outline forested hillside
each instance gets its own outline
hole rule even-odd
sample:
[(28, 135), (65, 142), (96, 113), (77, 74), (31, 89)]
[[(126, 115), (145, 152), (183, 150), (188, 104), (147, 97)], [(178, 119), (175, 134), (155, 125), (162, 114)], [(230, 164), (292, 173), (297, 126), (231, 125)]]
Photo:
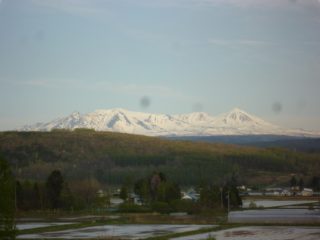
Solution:
[(221, 182), (233, 173), (237, 175), (240, 183), (257, 184), (277, 184), (277, 181), (287, 181), (293, 173), (307, 178), (320, 175), (320, 154), (297, 152), (279, 148), (259, 148), (213, 143), (206, 143), (183, 141), (174, 141), (152, 137), (106, 132), (97, 132), (90, 130), (81, 129), (73, 131), (66, 131), (62, 130), (49, 132), (0, 132), (0, 152), (10, 163), (18, 179), (43, 181), (53, 169), (60, 169), (66, 179), (78, 180), (90, 178), (96, 178), (100, 183), (112, 185), (131, 182), (156, 170), (163, 172), (174, 181), (182, 185), (193, 185), (210, 182)]
[(271, 135), (225, 135), (221, 136), (198, 136), (168, 137), (168, 139), (175, 140), (187, 140), (195, 142), (221, 143), (234, 144), (246, 146), (261, 147), (275, 147), (279, 148), (279, 147), (297, 151), (305, 152), (310, 153), (320, 153), (320, 138), (300, 137), (293, 136)]

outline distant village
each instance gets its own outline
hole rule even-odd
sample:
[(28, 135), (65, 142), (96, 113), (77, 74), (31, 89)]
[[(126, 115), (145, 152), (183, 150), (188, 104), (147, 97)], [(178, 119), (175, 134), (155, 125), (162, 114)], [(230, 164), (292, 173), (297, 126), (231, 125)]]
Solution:
[(241, 196), (307, 196), (312, 196), (319, 195), (319, 193), (313, 191), (313, 189), (309, 188), (304, 188), (300, 189), (299, 186), (283, 188), (279, 187), (271, 188), (265, 188), (264, 190), (260, 191), (254, 191), (250, 188), (247, 187), (243, 185), (238, 187)]
[[(260, 191), (255, 191), (244, 185), (236, 187), (239, 191), (241, 197), (251, 196), (255, 196), (280, 197), (280, 196), (291, 197), (299, 196), (304, 197), (320, 196), (320, 192), (316, 192), (310, 188), (306, 188), (300, 189), (299, 186), (291, 187), (283, 187), (285, 188), (277, 187), (271, 188), (266, 188)], [(200, 197), (200, 193), (192, 187), (185, 191), (181, 191), (181, 200), (189, 200), (195, 202), (199, 201)], [(119, 193), (120, 195), (120, 189), (117, 189), (112, 195), (110, 200), (111, 206), (116, 206), (125, 202), (120, 198)], [(143, 201), (140, 196), (134, 193), (130, 193), (128, 197), (129, 202), (138, 205), (143, 205)], [(104, 194), (100, 189), (99, 195)]]

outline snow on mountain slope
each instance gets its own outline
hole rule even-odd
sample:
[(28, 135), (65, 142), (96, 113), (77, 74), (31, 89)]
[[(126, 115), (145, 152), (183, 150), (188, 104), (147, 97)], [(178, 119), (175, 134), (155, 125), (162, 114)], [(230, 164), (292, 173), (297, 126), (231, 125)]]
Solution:
[(97, 110), (91, 113), (86, 114), (82, 114), (75, 112), (66, 117), (57, 119), (47, 123), (39, 123), (23, 127), (18, 130), (27, 131), (49, 131), (53, 129), (64, 129), (87, 128), (94, 129), (98, 131), (110, 131), (155, 136), (175, 135), (178, 136), (200, 136), (223, 135), (240, 135), (263, 134), (285, 135), (296, 136), (312, 136), (317, 134), (302, 130), (297, 130), (285, 129), (267, 122), (240, 109), (236, 108), (227, 113), (222, 114), (216, 117), (211, 116), (203, 112), (196, 112), (188, 114), (173, 115), (163, 114), (155, 114), (129, 111), (121, 108), (115, 108), (117, 109)]
[(215, 127), (206, 130), (213, 134), (217, 134), (219, 131), (229, 135), (230, 134), (237, 134), (235, 135), (242, 134), (278, 134), (284, 130), (277, 126), (267, 122), (240, 109), (236, 108), (229, 112), (220, 115), (215, 118), (211, 124)]
[(187, 114), (175, 115), (175, 119), (176, 118), (180, 120), (188, 123), (191, 124), (199, 125), (200, 124), (207, 124), (208, 122), (212, 122), (215, 118), (204, 112), (195, 112), (193, 113)]

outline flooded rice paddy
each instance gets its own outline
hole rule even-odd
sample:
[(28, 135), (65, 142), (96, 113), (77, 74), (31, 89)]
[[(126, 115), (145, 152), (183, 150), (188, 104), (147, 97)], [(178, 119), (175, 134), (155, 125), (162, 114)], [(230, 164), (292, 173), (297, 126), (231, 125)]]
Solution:
[(34, 229), (35, 228), (46, 227), (62, 225), (73, 224), (73, 222), (33, 222), (29, 223), (17, 223), (16, 226), (18, 230)]
[(314, 210), (304, 209), (266, 209), (264, 210), (252, 210), (238, 211), (230, 212), (228, 216), (228, 222), (233, 223), (313, 223), (320, 223), (320, 213), (319, 209)]
[[(228, 222), (233, 223), (278, 223), (293, 224), (298, 223), (309, 224), (320, 223), (320, 210), (316, 200), (274, 200), (263, 199), (259, 200), (243, 200), (243, 208), (248, 208), (250, 205), (250, 203), (254, 203), (257, 208), (251, 210), (235, 211), (229, 213), (228, 218)], [(312, 203), (312, 207), (308, 206)]]
[(206, 239), (210, 237), (215, 237), (216, 240), (285, 240), (320, 240), (320, 227), (293, 227), (259, 226), (255, 226), (253, 227), (242, 227), (224, 230), (213, 232), (195, 235), (183, 237), (175, 238), (171, 240), (202, 240)]
[[(195, 240), (206, 239), (211, 236), (219, 240), (297, 240), (316, 240), (320, 239), (320, 227), (315, 227), (314, 224), (320, 224), (320, 211), (318, 203), (310, 207), (310, 203), (314, 203), (318, 201), (308, 201), (292, 200), (288, 201), (266, 200), (256, 200), (255, 203), (259, 208), (248, 210), (230, 212), (228, 216), (228, 222), (233, 223), (243, 223), (254, 224), (255, 226), (240, 227), (183, 237), (173, 239), (178, 240)], [(127, 224), (123, 225), (106, 225), (76, 228), (71, 229), (30, 234), (23, 234), (16, 237), (19, 239), (108, 239), (114, 238), (119, 239), (143, 239), (161, 236), (173, 233), (182, 233), (205, 228), (215, 227), (216, 225), (193, 225), (177, 224), (173, 225), (169, 224)], [(17, 225), (19, 230), (68, 224), (90, 220), (109, 219), (119, 218), (119, 215), (109, 216), (99, 216), (92, 215), (86, 216), (62, 218), (57, 218), (51, 222), (39, 219), (27, 219), (21, 220)], [(313, 224), (309, 227), (305, 226), (278, 226), (282, 224), (301, 224)], [(280, 224), (276, 226), (257, 226), (256, 224), (264, 225), (265, 223)], [(244, 200), (244, 207), (248, 206), (252, 202)]]
[(149, 225), (133, 225), (105, 225), (101, 226), (87, 227), (79, 229), (72, 229), (60, 231), (40, 233), (34, 234), (29, 234), (19, 235), (17, 239), (49, 239), (53, 238), (70, 239), (102, 238), (113, 237), (124, 239), (142, 239), (150, 237), (159, 236), (172, 233), (178, 233), (191, 231), (200, 229), (205, 228), (213, 227), (213, 225)]

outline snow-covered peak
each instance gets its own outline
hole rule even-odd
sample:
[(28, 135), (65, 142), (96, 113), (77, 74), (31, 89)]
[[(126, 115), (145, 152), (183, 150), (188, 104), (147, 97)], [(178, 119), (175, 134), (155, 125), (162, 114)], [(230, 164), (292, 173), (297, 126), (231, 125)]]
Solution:
[(83, 128), (87, 128), (94, 129), (98, 131), (110, 131), (139, 134), (143, 135), (158, 136), (168, 135), (185, 136), (235, 135), (265, 134), (305, 136), (315, 134), (301, 130), (293, 130), (281, 128), (265, 121), (238, 108), (233, 109), (228, 112), (215, 117), (203, 112), (197, 112), (186, 114), (175, 115), (163, 114), (157, 114), (131, 111), (120, 108), (112, 109), (100, 109), (90, 113), (82, 114), (75, 112), (63, 118), (57, 119), (47, 123), (39, 123), (21, 128), (22, 131), (49, 131), (56, 128), (64, 128), (68, 129)]
[(237, 107), (234, 108), (227, 113), (240, 113), (249, 114), (247, 112)]
[(226, 113), (219, 115), (214, 121), (215, 124), (222, 126), (236, 126), (240, 127), (247, 126), (257, 126), (266, 128), (271, 127), (273, 128), (278, 127), (269, 123), (260, 118), (257, 117), (250, 114), (245, 111), (238, 108), (235, 108), (230, 111)]
[(226, 123), (230, 122), (231, 123), (241, 123), (252, 122), (258, 119), (252, 116), (246, 112), (238, 108), (235, 108), (229, 112), (221, 115), (221, 116), (226, 122)]
[(193, 113), (177, 115), (175, 115), (176, 118), (189, 123), (193, 123), (206, 122), (214, 120), (214, 117), (210, 116), (208, 113), (202, 112), (193, 112)]
[(78, 111), (73, 112), (70, 116), (70, 118), (78, 119), (82, 116), (81, 115)]

